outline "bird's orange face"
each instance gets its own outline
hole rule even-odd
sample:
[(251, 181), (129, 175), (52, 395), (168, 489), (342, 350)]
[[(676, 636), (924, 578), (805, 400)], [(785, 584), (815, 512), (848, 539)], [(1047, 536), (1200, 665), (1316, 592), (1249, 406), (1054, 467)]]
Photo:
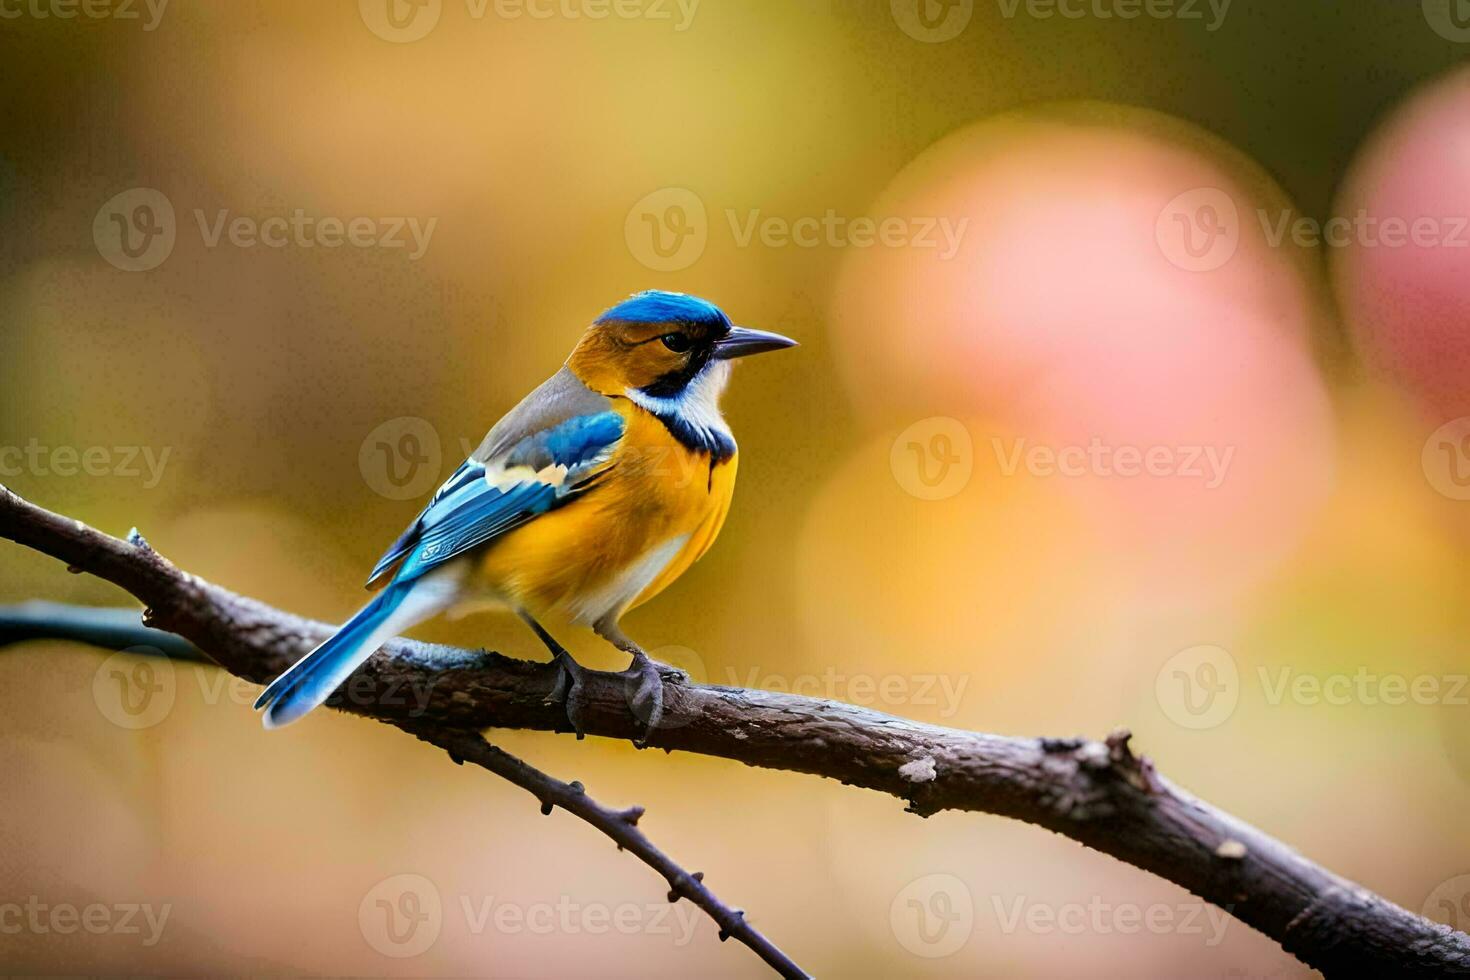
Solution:
[(730, 328), (722, 324), (683, 322), (646, 323), (613, 320), (596, 323), (585, 333), (567, 363), (582, 381), (594, 390), (607, 394), (621, 394), (629, 389), (640, 390), (659, 397), (674, 397), (717, 358), (718, 344), (730, 333)]

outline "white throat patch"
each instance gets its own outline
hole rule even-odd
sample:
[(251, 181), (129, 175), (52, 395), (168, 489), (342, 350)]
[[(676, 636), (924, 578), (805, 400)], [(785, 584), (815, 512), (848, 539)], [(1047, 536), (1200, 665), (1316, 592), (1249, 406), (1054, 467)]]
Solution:
[(732, 365), (729, 360), (711, 360), (699, 374), (693, 378), (679, 394), (671, 397), (652, 396), (635, 388), (625, 388), (625, 395), (636, 404), (655, 415), (675, 417), (701, 434), (711, 438), (717, 435), (733, 440), (732, 434), (720, 411), (719, 401), (729, 381)]

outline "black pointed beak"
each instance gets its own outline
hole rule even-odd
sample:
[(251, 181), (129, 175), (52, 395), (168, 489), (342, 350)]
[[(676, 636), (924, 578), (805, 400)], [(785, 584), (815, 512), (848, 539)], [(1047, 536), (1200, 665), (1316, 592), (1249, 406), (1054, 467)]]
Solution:
[(733, 326), (725, 336), (715, 342), (713, 354), (713, 358), (724, 360), (796, 346), (796, 341), (776, 333), (735, 326)]

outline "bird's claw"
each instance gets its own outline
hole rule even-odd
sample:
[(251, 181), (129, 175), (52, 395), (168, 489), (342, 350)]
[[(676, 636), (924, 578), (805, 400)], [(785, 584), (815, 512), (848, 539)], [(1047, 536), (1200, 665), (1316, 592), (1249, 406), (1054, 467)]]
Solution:
[(634, 741), (640, 747), (645, 746), (653, 731), (662, 725), (664, 714), (664, 681), (683, 682), (688, 676), (676, 668), (654, 661), (645, 654), (637, 652), (629, 668), (621, 673), (628, 690), (628, 704), (636, 718), (644, 724), (643, 734)]
[[(662, 725), (665, 712), (664, 683), (685, 683), (689, 678), (683, 670), (650, 659), (646, 654), (636, 653), (629, 669), (615, 675), (624, 681), (628, 706), (635, 717), (644, 727), (643, 733), (633, 741), (641, 747), (646, 744), (651, 733)], [(567, 654), (558, 653), (555, 658), (556, 677), (552, 688), (542, 701), (548, 705), (562, 703), (569, 723), (579, 739), (585, 738), (585, 711), (587, 700), (584, 690), (584, 679), (588, 671)]]
[(559, 703), (563, 705), (568, 721), (579, 740), (585, 738), (584, 725), (584, 711), (585, 701), (583, 687), (583, 677), (585, 670), (568, 653), (556, 654), (555, 661), (557, 672), (554, 685), (542, 702), (548, 705)]

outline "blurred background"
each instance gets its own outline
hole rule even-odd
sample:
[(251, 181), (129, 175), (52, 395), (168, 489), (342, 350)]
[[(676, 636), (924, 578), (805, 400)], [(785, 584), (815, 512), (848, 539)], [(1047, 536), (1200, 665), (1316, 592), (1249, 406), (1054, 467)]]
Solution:
[[(739, 490), (721, 541), (698, 566), (624, 625), (697, 679), (843, 699), (927, 722), (1010, 734), (1099, 736), (1122, 724), (1177, 782), (1395, 901), (1463, 929), (1470, 925), (1470, 657), (1470, 180), (1470, 13), (1459, 0), (1341, 5), (1182, 1), (368, 0), (325, 3), (8, 0), (0, 4), (0, 483), (117, 535), (134, 526), (186, 570), (299, 613), (339, 622), (359, 605), (364, 571), (497, 417), (558, 366), (587, 322), (626, 293), (655, 286), (708, 296), (740, 322), (798, 337), (799, 350), (740, 367), (725, 405), (743, 449)], [(760, 963), (587, 827), (384, 727), (329, 711), (268, 735), (248, 705), (258, 690), (213, 670), (37, 641), (0, 652), (0, 961), (12, 972), (413, 976), (764, 976)], [(615, 804), (647, 805), (646, 831), (807, 967), (824, 976), (1301, 977), (1307, 971), (1271, 943), (1174, 886), (1035, 828), (970, 813), (916, 820), (891, 798), (794, 775), (551, 735), (491, 733), (505, 748)], [(129, 604), (121, 592), (19, 547), (0, 547), (0, 599)], [(479, 616), (425, 626), (418, 636), (540, 659), (540, 645), (513, 620)], [(621, 666), (595, 639), (565, 636), (584, 663)]]

